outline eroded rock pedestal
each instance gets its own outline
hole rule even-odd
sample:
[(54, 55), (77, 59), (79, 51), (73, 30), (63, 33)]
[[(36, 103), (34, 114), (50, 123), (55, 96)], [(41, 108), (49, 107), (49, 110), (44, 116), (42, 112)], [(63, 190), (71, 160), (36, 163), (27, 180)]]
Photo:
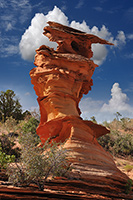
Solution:
[(44, 27), (44, 35), (48, 37), (50, 41), (55, 41), (58, 45), (56, 50), (43, 45), (38, 49), (36, 50), (35, 63), (36, 67), (31, 70), (30, 75), (32, 80), (31, 81), (34, 86), (35, 91), (38, 97), (38, 101), (40, 108), (41, 117), (39, 127), (37, 128), (37, 132), (43, 144), (48, 138), (57, 142), (66, 140), (65, 147), (70, 149), (70, 161), (73, 166), (72, 176), (77, 179), (83, 180), (87, 182), (91, 181), (103, 185), (113, 184), (119, 186), (127, 183), (128, 177), (120, 171), (117, 168), (111, 155), (102, 148), (97, 141), (97, 138), (110, 132), (105, 127), (95, 124), (90, 121), (85, 121), (80, 118), (81, 113), (78, 105), (83, 95), (88, 93), (93, 83), (91, 78), (97, 65), (90, 59), (93, 55), (91, 48), (91, 43), (97, 43), (111, 45), (112, 44), (94, 35), (84, 33), (75, 29), (70, 28), (54, 22), (48, 22), (49, 26)]

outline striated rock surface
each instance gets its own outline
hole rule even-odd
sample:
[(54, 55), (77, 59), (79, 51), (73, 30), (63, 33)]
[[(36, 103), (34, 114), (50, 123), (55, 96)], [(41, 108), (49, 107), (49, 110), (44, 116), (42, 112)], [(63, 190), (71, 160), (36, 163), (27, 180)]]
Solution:
[(105, 127), (95, 124), (90, 121), (83, 120), (80, 116), (81, 112), (78, 106), (83, 94), (87, 94), (91, 89), (92, 84), (93, 86), (92, 76), (97, 65), (90, 59), (93, 55), (91, 48), (91, 43), (97, 43), (111, 45), (112, 44), (94, 35), (88, 34), (72, 28), (53, 22), (48, 22), (49, 26), (44, 27), (44, 35), (48, 37), (50, 41), (57, 42), (58, 46), (56, 50), (44, 45), (37, 49), (34, 63), (37, 67), (33, 68), (30, 73), (31, 81), (34, 86), (34, 89), (38, 97), (38, 101), (40, 108), (40, 112), (41, 116), (40, 123), (37, 129), (37, 133), (41, 139), (42, 145), (50, 137), (50, 142), (53, 140), (57, 142), (61, 141), (62, 142), (66, 141), (64, 146), (70, 150), (70, 157), (69, 159), (73, 167), (72, 173), (72, 177), (87, 182), (97, 182), (101, 188), (107, 184), (113, 184), (116, 180), (116, 186), (119, 180), (123, 184), (125, 184), (129, 178), (117, 168), (111, 155), (102, 148), (97, 141), (97, 138), (110, 132)]
[[(37, 134), (41, 137), (42, 143), (48, 138), (53, 136), (56, 141), (62, 140), (63, 141), (69, 137), (71, 132), (72, 125), (70, 121), (77, 120), (84, 125), (86, 124), (86, 127), (90, 127), (92, 133), (96, 138), (104, 134), (108, 133), (108, 130), (91, 122), (83, 121), (80, 117), (81, 112), (78, 106), (79, 102), (84, 94), (87, 94), (91, 88), (93, 82), (91, 78), (97, 65), (90, 59), (93, 54), (91, 50), (91, 43), (112, 44), (102, 39), (101, 39), (94, 35), (84, 33), (75, 29), (67, 27), (57, 23), (52, 22), (48, 22), (50, 25), (44, 28), (44, 34), (52, 41), (56, 41), (58, 44), (57, 51), (44, 45), (35, 51), (37, 52), (34, 63), (37, 67), (32, 69), (30, 73), (31, 81), (34, 86), (35, 91), (38, 97), (38, 101), (40, 108), (41, 117), (40, 124), (37, 130)], [(101, 127), (102, 131), (99, 131)], [(66, 130), (67, 134), (64, 132)]]
[(38, 189), (35, 184), (34, 186), (32, 183), (29, 187), (22, 188), (18, 187), (14, 187), (8, 184), (7, 185), (2, 182), (0, 182), (0, 199), (2, 200), (6, 199), (11, 200), (19, 200), (23, 199), (27, 200), (36, 199), (34, 200), (41, 199), (63, 199), (61, 200), (67, 199), (84, 200), (88, 199), (99, 200), (119, 200), (117, 199), (126, 200), (132, 200), (133, 198), (132, 194), (125, 194), (125, 188), (123, 187), (123, 183), (120, 179), (120, 181), (113, 180), (115, 181), (110, 182), (110, 180), (102, 180), (90, 178), (89, 182), (87, 182), (79, 180), (66, 180), (64, 179), (54, 180), (46, 183), (44, 190), (45, 191), (38, 191)]

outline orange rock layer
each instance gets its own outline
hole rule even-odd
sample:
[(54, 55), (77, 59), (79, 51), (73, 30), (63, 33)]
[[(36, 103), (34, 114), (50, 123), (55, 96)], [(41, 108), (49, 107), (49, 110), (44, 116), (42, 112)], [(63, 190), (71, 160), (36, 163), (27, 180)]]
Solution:
[(30, 73), (31, 81), (34, 86), (34, 89), (38, 97), (38, 101), (40, 108), (41, 117), (39, 127), (37, 128), (37, 132), (43, 144), (49, 137), (49, 141), (63, 142), (66, 141), (64, 147), (70, 150), (69, 159), (73, 167), (72, 176), (79, 180), (89, 181), (91, 176), (94, 181), (98, 177), (101, 179), (117, 180), (119, 179), (125, 182), (129, 179), (127, 176), (118, 170), (111, 155), (102, 148), (97, 141), (97, 138), (110, 132), (105, 127), (95, 124), (90, 121), (84, 121), (80, 116), (81, 112), (78, 106), (83, 94), (87, 94), (91, 89), (93, 83), (91, 78), (97, 65), (90, 59), (93, 54), (91, 50), (91, 44), (94, 43), (107, 44), (112, 45), (112, 44), (94, 35), (84, 33), (75, 29), (70, 28), (54, 22), (48, 22), (49, 26), (44, 28), (44, 33), (50, 40), (58, 43), (57, 51), (44, 45), (37, 49), (34, 63), (37, 67), (33, 68)]
[(107, 200), (132, 200), (133, 198), (132, 194), (125, 194), (125, 187), (124, 189), (122, 180), (117, 181), (115, 180), (109, 180), (111, 179), (105, 180), (103, 179), (101, 180), (90, 178), (89, 182), (85, 182), (80, 180), (54, 180), (46, 183), (45, 188), (44, 186), (44, 191), (38, 191), (38, 188), (34, 185), (33, 184), (28, 187), (23, 188), (11, 187), (13, 186), (0, 185), (0, 199), (3, 200), (31, 200), (46, 199), (53, 200), (58, 199), (64, 200), (62, 199), (77, 200)]

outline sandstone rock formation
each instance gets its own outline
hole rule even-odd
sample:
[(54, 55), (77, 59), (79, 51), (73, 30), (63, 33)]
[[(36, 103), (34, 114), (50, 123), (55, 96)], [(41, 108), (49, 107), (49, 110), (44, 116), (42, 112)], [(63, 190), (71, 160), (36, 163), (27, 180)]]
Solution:
[[(32, 79), (32, 84), (34, 84), (34, 88), (38, 97), (38, 101), (40, 108), (41, 117), (40, 124), (37, 130), (37, 134), (41, 137), (42, 143), (50, 137), (56, 141), (63, 141), (69, 137), (71, 132), (72, 125), (69, 120), (73, 119), (87, 125), (86, 127), (91, 127), (91, 134), (95, 136), (96, 138), (108, 132), (104, 127), (98, 126), (94, 124), (92, 126), (91, 122), (84, 122), (80, 117), (81, 112), (78, 106), (79, 102), (84, 94), (88, 93), (93, 83), (91, 78), (97, 65), (90, 59), (93, 54), (91, 50), (91, 43), (112, 44), (108, 42), (93, 35), (84, 33), (69, 27), (64, 26), (60, 24), (52, 22), (48, 22), (50, 25), (44, 28), (44, 35), (48, 36), (51, 41), (56, 41), (58, 44), (57, 51), (44, 45), (35, 51), (37, 52), (34, 63), (37, 67), (31, 70), (30, 75)], [(100, 127), (103, 130), (99, 131)]]
[(110, 184), (106, 185), (95, 181), (96, 182), (90, 180), (90, 182), (84, 182), (80, 180), (54, 180), (47, 183), (46, 183), (44, 191), (38, 191), (38, 189), (35, 184), (34, 186), (33, 184), (28, 187), (20, 188), (11, 186), (3, 185), (2, 186), (0, 182), (0, 199), (3, 200), (47, 200), (60, 200), (58, 199), (65, 200), (67, 199), (72, 200), (119, 200), (131, 200), (133, 199), (131, 194), (125, 194), (122, 189), (114, 187), (114, 185)]
[(48, 37), (50, 41), (57, 42), (58, 46), (56, 50), (47, 46), (43, 45), (38, 49), (36, 51), (35, 62), (33, 63), (37, 66), (30, 71), (31, 81), (34, 86), (34, 89), (38, 97), (38, 101), (40, 108), (41, 117), (39, 127), (37, 128), (37, 132), (43, 144), (48, 138), (50, 142), (53, 140), (57, 142), (64, 142), (66, 139), (65, 148), (70, 149), (70, 161), (73, 167), (72, 176), (77, 179), (88, 182), (95, 182), (104, 186), (109, 184), (121, 186), (126, 183), (129, 178), (118, 169), (115, 164), (111, 155), (102, 148), (97, 141), (97, 138), (110, 132), (105, 127), (93, 123), (89, 121), (84, 121), (80, 116), (81, 112), (78, 106), (79, 102), (84, 94), (87, 94), (91, 89), (93, 83), (91, 78), (97, 65), (90, 59), (93, 55), (91, 48), (91, 43), (97, 43), (109, 45), (113, 45), (112, 44), (94, 35), (88, 34), (72, 28), (53, 22), (48, 22), (49, 26), (44, 27), (44, 35)]

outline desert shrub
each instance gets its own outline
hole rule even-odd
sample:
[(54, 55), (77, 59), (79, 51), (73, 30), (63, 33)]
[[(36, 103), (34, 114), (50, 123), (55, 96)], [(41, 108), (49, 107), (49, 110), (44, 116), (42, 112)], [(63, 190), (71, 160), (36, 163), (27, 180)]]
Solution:
[(8, 164), (14, 161), (15, 160), (15, 156), (13, 155), (8, 155), (4, 152), (3, 151), (1, 146), (1, 142), (0, 145), (0, 169), (6, 169)]
[(25, 122), (22, 128), (23, 133), (31, 133), (35, 135), (36, 135), (36, 129), (39, 124), (39, 121), (33, 117), (32, 117), (27, 121), (29, 122)]
[(120, 120), (121, 124), (121, 128), (125, 130), (125, 131), (130, 130), (130, 126), (131, 122), (130, 118), (121, 118)]
[(95, 116), (94, 116), (90, 117), (90, 118), (92, 122), (97, 124), (97, 122)]
[(130, 172), (133, 168), (133, 166), (132, 165), (128, 165), (128, 164), (123, 168), (128, 172)]
[(2, 152), (6, 154), (7, 155), (11, 155), (9, 156), (15, 155), (16, 158), (20, 157), (20, 149), (18, 148), (13, 148), (13, 147), (15, 144), (14, 139), (10, 138), (8, 135), (4, 134), (3, 134), (1, 135), (0, 136), (0, 142), (2, 150)]
[(34, 138), (34, 143), (35, 141), (37, 142), (33, 144), (36, 145), (40, 142), (41, 142), (38, 135), (36, 133), (36, 129), (39, 124), (39, 121), (33, 117), (32, 116), (29, 120), (28, 118), (28, 121), (25, 121), (21, 122), (20, 132), (21, 132), (19, 140), (21, 144), (22, 141), (23, 143), (22, 138), (24, 139), (25, 138), (21, 137), (23, 133), (25, 136), (27, 133), (29, 138), (29, 133), (32, 134), (32, 138)]
[(130, 191), (132, 191), (132, 186), (133, 184), (131, 179), (128, 179), (128, 180), (125, 187), (125, 193), (128, 194), (129, 194)]
[(12, 130), (12, 132), (16, 132), (17, 128), (17, 121), (13, 118), (11, 117), (13, 116), (6, 118), (6, 120), (4, 124), (5, 131), (6, 130), (9, 134)]
[(114, 130), (120, 130), (118, 131), (122, 130), (126, 132), (129, 131), (133, 131), (133, 119), (127, 118), (128, 117), (123, 117), (119, 119), (116, 119), (116, 117), (113, 121), (107, 124), (106, 122), (103, 122), (103, 126), (104, 125), (112, 130), (116, 131)]
[(110, 123), (106, 121), (105, 121), (101, 124), (103, 125), (107, 128), (111, 129), (110, 128)]
[(39, 190), (43, 190), (46, 181), (49, 176), (55, 177), (56, 176), (65, 176), (69, 170), (70, 169), (69, 164), (69, 163), (66, 158), (67, 154), (67, 153), (66, 149), (63, 149), (62, 145), (58, 146), (58, 144), (54, 143), (52, 145), (48, 143), (48, 141), (45, 143), (43, 147), (36, 146), (37, 140), (37, 138), (31, 133), (24, 133), (21, 137), (21, 146), (22, 150), (21, 157), (19, 161), (19, 165), (18, 163), (16, 163), (16, 167), (12, 166), (12, 165), (9, 167), (7, 172), (9, 176), (9, 181), (13, 183), (14, 185), (18, 186), (25, 185), (29, 185), (30, 183), (34, 183), (38, 185), (39, 189)]
[[(16, 131), (17, 129), (20, 135), (21, 135), (22, 131), (25, 134), (29, 132), (31, 132), (37, 139), (36, 144), (38, 144), (39, 140), (39, 138), (36, 133), (36, 129), (39, 123), (39, 121), (32, 117), (26, 121), (23, 120), (18, 123), (20, 124), (17, 124), (16, 120), (11, 117), (9, 117), (4, 124), (4, 126), (8, 132), (8, 135), (4, 134), (0, 135), (0, 140), (2, 151), (7, 155), (15, 155), (16, 158), (19, 158), (20, 156), (20, 150), (19, 148), (15, 148), (14, 150), (13, 146), (15, 145), (16, 135)], [(9, 132), (12, 130), (14, 132)]]
[(133, 138), (131, 134), (124, 134), (123, 132), (123, 134), (117, 131), (111, 131), (111, 133), (103, 136), (98, 139), (98, 141), (102, 147), (106, 150), (107, 150), (114, 155), (119, 155), (124, 156), (133, 155)]

